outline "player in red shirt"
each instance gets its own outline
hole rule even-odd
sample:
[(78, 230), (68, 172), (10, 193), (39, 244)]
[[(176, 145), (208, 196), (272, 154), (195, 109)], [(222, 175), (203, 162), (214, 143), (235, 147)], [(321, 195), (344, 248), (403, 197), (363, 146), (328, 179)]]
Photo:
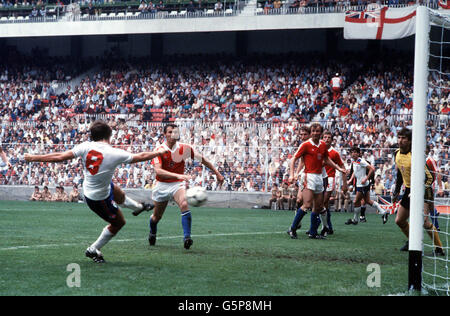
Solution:
[[(337, 183), (336, 182), (336, 169), (328, 165), (325, 166), (325, 167), (328, 178), (328, 184), (326, 188), (324, 194), (324, 207), (321, 213), (323, 228), (320, 235), (324, 236), (327, 234), (333, 234), (331, 219), (331, 214), (329, 208), (329, 201), (331, 196), (336, 190)], [(333, 136), (330, 131), (325, 131), (323, 134), (323, 140), (327, 146), (328, 150), (328, 157), (337, 165), (343, 169), (346, 169), (340, 155), (332, 146)], [(345, 195), (347, 191), (347, 180), (344, 178), (342, 189)]]
[[(300, 159), (300, 161), (297, 167), (296, 173), (296, 180), (297, 178), (300, 183), (299, 184), (299, 189), (297, 197), (297, 203), (299, 208), (303, 203), (302, 192), (304, 188), (304, 164), (303, 159)], [(306, 142), (310, 137), (310, 128), (307, 126), (302, 126), (300, 129), (300, 137), (302, 142)], [(294, 179), (290, 179), (290, 183), (294, 182)]]
[(425, 201), (428, 205), (429, 210), (431, 219), (433, 223), (437, 230), (441, 230), (439, 228), (438, 217), (439, 215), (436, 210), (434, 206), (434, 199), (434, 195), (436, 191), (436, 181), (438, 186), (437, 188), (438, 194), (443, 194), (442, 187), (443, 189), (442, 178), (440, 174), (439, 175), (437, 164), (435, 160), (429, 155), (430, 151), (430, 147), (428, 144), (426, 147), (427, 160), (426, 158), (426, 164), (432, 176), (433, 180), (431, 186), (432, 194), (428, 195), (433, 198), (432, 200)]
[(163, 131), (165, 138), (165, 142), (160, 146), (170, 151), (159, 157), (155, 158), (153, 161), (157, 182), (152, 192), (152, 196), (155, 206), (153, 213), (150, 219), (149, 245), (153, 246), (156, 242), (157, 224), (161, 219), (169, 201), (173, 199), (181, 210), (182, 225), (184, 233), (184, 248), (189, 249), (193, 242), (191, 236), (191, 228), (192, 218), (186, 198), (186, 191), (184, 182), (192, 179), (190, 175), (184, 174), (185, 170), (185, 161), (188, 159), (197, 159), (205, 166), (215, 173), (219, 185), (223, 183), (224, 178), (212, 164), (212, 163), (200, 154), (196, 152), (190, 145), (178, 142), (180, 137), (178, 127), (174, 124), (169, 124), (164, 127)]
[[(315, 239), (325, 238), (318, 234), (317, 230), (320, 223), (320, 217), (319, 215), (322, 210), (323, 204), (323, 193), (324, 189), (322, 173), (323, 164), (328, 165), (346, 174), (346, 169), (337, 166), (328, 156), (328, 149), (326, 144), (320, 139), (323, 132), (323, 127), (317, 123), (311, 124), (311, 138), (307, 141), (302, 143), (294, 157), (290, 162), (290, 175), (289, 180), (293, 182), (295, 164), (298, 159), (303, 158), (305, 166), (305, 175), (304, 188), (302, 193), (303, 199), (303, 203), (302, 207), (298, 209), (293, 222), (288, 232), (291, 238), (296, 239), (297, 235), (296, 231), (299, 223), (308, 210), (311, 210), (311, 221), (309, 237)], [(314, 210), (312, 210), (314, 204)]]

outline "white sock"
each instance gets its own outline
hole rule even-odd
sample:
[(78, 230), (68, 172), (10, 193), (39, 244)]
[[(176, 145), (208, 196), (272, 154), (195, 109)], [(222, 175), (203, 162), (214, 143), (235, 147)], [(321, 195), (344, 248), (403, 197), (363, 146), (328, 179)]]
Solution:
[(114, 234), (109, 231), (108, 226), (106, 226), (98, 238), (89, 248), (91, 249), (95, 249), (99, 250), (115, 236)]
[(125, 200), (123, 204), (119, 204), (119, 206), (131, 209), (137, 211), (142, 209), (143, 205), (140, 203), (132, 199), (127, 196), (125, 196)]
[(322, 223), (323, 227), (329, 228), (328, 227), (327, 213), (322, 214), (321, 212), (320, 216)]
[(360, 216), (361, 207), (355, 207), (354, 210), (354, 219), (352, 219), (356, 222), (359, 222)]
[(372, 205), (373, 206), (377, 209), (378, 213), (383, 215), (387, 212), (377, 203), (379, 202), (374, 201)]

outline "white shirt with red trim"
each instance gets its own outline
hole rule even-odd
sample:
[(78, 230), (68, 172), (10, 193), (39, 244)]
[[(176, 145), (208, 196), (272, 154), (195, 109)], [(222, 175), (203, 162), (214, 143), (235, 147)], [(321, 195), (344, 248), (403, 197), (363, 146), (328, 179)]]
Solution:
[(115, 171), (118, 166), (124, 163), (128, 164), (132, 162), (133, 156), (130, 152), (115, 148), (108, 144), (103, 142), (85, 142), (76, 146), (71, 150), (76, 158), (80, 157), (82, 160), (84, 169), (83, 194), (88, 198), (92, 200), (98, 201), (106, 199), (109, 195), (111, 182)]

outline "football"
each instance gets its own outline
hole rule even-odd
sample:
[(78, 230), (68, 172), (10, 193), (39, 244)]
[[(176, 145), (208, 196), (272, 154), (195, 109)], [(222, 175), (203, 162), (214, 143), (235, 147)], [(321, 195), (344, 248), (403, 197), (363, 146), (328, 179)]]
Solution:
[(206, 189), (198, 186), (194, 186), (196, 187), (189, 188), (186, 193), (186, 195), (187, 201), (190, 206), (198, 207), (204, 204), (207, 200), (207, 198)]

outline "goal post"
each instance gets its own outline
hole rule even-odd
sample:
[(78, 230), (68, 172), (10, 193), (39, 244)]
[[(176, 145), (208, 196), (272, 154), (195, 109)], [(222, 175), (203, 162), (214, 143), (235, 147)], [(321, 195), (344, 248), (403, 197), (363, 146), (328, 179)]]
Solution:
[[(450, 13), (433, 10), (423, 6), (418, 6), (416, 13), (416, 25), (414, 67), (414, 77), (412, 123), (411, 173), (409, 249), (408, 290), (416, 290), (425, 293), (432, 292), (439, 295), (443, 294), (450, 295), (449, 258), (450, 199), (448, 187), (444, 187), (440, 179), (449, 177), (449, 158), (450, 148), (448, 141), (449, 120), (448, 115), (444, 110), (450, 101)], [(425, 186), (425, 164), (431, 165), (430, 170), (433, 174), (434, 183), (430, 185), (428, 181)], [(423, 208), (425, 203), (427, 211)], [(435, 195), (440, 192), (439, 197)]]
[(427, 101), (428, 83), (429, 35), (430, 26), (429, 9), (423, 6), (418, 6), (416, 13), (416, 25), (415, 46), (414, 69), (413, 115), (412, 122), (412, 145), (411, 168), (410, 221), (409, 246), (409, 260), (408, 289), (421, 290), (422, 278), (423, 227), (424, 183), (424, 176), (426, 136)]

